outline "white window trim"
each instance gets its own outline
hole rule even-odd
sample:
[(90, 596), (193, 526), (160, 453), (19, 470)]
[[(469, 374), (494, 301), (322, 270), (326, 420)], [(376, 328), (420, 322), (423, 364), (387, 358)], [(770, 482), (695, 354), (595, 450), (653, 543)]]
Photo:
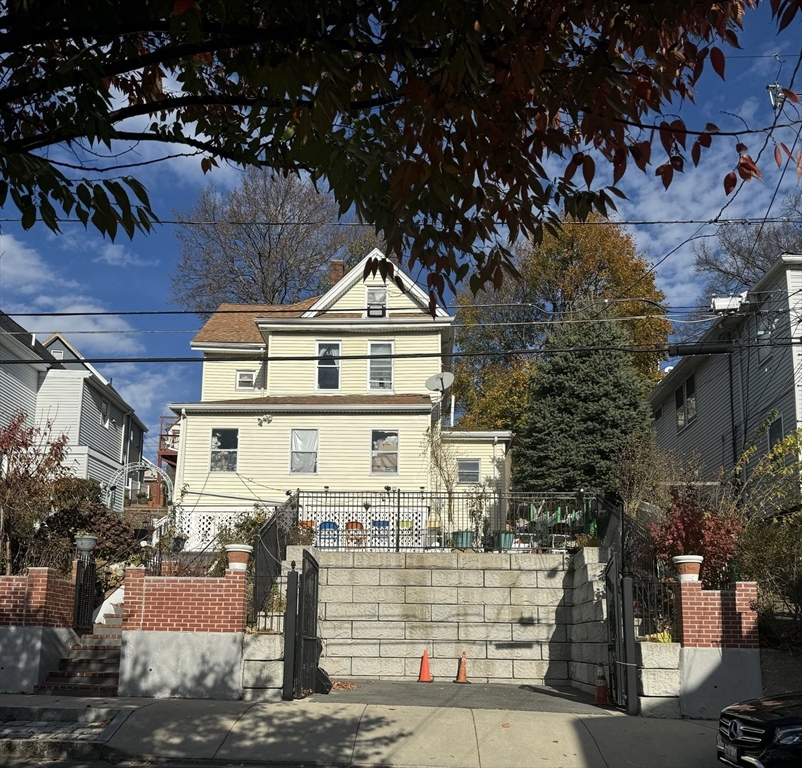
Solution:
[[(258, 372), (251, 369), (249, 370), (237, 370), (235, 374), (235, 389), (241, 391), (253, 391), (257, 389), (257, 382)], [(240, 374), (253, 374), (253, 386), (240, 386)]]
[[(399, 477), (401, 473), (400, 454), (400, 436), (401, 430), (395, 427), (372, 427), (369, 431), (369, 453), (368, 457), (369, 467), (369, 475), (372, 477)], [(397, 469), (396, 473), (372, 472), (373, 435), (373, 431), (396, 432), (398, 439), (398, 447), (396, 452), (397, 458)]]
[(367, 309), (369, 305), (369, 292), (373, 290), (384, 290), (385, 295), (384, 302), (385, 316), (389, 315), (389, 290), (386, 284), (382, 285), (365, 285), (365, 307), (364, 314), (367, 318), (368, 313)]
[(317, 340), (316, 343), (315, 380), (315, 391), (320, 392), (339, 392), (342, 388), (342, 371), (341, 360), (335, 360), (335, 365), (338, 371), (338, 387), (335, 389), (323, 389), (319, 387), (319, 375), (321, 354), (320, 353), (320, 344), (336, 344), (339, 350), (337, 354), (337, 359), (342, 356), (342, 340)]
[[(468, 457), (457, 457), (457, 485), (476, 485), (481, 484), (482, 470), (481, 472), (482, 463), (480, 458)], [(477, 477), (477, 481), (461, 481), (459, 478), (459, 461), (470, 461), (478, 463)]]
[(290, 428), (290, 438), (288, 460), (288, 475), (318, 475), (320, 471), (319, 461), (320, 461), (320, 428), (304, 429), (301, 431), (315, 431), (317, 434), (317, 444), (315, 464), (316, 468), (314, 472), (292, 472), (292, 456), (293, 452), (292, 447), (292, 433), (297, 430)]
[(391, 394), (394, 392), (395, 379), (394, 374), (394, 366), (395, 344), (395, 340), (381, 340), (373, 339), (368, 341), (368, 354), (373, 355), (371, 348), (373, 344), (390, 344), (390, 359), (389, 357), (391, 375), (390, 386), (388, 389), (371, 388), (371, 383), (370, 370), (372, 360), (367, 360), (366, 377), (366, 388), (368, 392), (386, 393)]
[(54, 349), (56, 350), (51, 350), (51, 354), (54, 358), (55, 359), (61, 361), (64, 359), (64, 351), (60, 349)]
[[(211, 427), (209, 434), (209, 474), (234, 474), (238, 473), (239, 453), (239, 433), (240, 429), (236, 427)], [(212, 454), (214, 450), (225, 450), (229, 451), (232, 449), (214, 449), (212, 446), (213, 431), (218, 430), (225, 430), (228, 429), (232, 429), (237, 432), (237, 447), (236, 451), (237, 455), (235, 468), (232, 470), (212, 470)]]

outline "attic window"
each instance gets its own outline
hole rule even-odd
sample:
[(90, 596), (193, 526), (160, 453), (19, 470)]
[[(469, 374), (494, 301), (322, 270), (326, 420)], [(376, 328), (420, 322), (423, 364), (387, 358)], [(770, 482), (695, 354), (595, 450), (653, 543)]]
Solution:
[(255, 389), (255, 380), (256, 376), (255, 371), (236, 371), (236, 389), (241, 390), (250, 390)]
[(387, 288), (383, 287), (369, 287), (366, 292), (367, 304), (367, 317), (372, 318), (378, 318), (385, 317), (387, 313)]
[(54, 359), (59, 360), (63, 360), (63, 356), (64, 354), (63, 350), (57, 349), (55, 350), (51, 350), (51, 354)]

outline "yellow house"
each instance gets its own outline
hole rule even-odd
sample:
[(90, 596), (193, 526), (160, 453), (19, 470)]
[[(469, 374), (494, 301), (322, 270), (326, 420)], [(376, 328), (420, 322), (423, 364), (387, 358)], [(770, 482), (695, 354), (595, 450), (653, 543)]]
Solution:
[[(366, 260), (384, 255), (376, 249), (343, 277), (343, 262), (332, 261), (332, 286), (324, 295), (287, 306), (220, 305), (190, 344), (204, 355), (201, 400), (169, 406), (180, 418), (176, 482), (190, 550), (203, 545), (234, 517), (253, 510), (254, 504), (279, 505), (295, 491), (337, 494), (404, 494), (477, 492), (480, 488), (502, 493), (508, 489), (510, 432), (465, 432), (441, 426), (441, 414), (449, 408), (450, 398), (437, 375), (449, 372), (454, 341), (453, 317), (440, 307), (433, 318), (428, 309), (428, 296), (396, 267), (396, 279), (362, 278)], [(324, 508), (317, 517), (328, 517)]]

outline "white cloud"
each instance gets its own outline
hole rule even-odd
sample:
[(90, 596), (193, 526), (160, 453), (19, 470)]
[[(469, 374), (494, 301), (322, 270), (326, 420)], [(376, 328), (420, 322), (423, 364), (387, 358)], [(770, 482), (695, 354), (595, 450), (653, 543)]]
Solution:
[(93, 262), (98, 263), (102, 263), (110, 266), (126, 268), (131, 267), (135, 267), (154, 266), (158, 264), (158, 260), (147, 260), (138, 256), (122, 245), (109, 243), (105, 243), (99, 248), (97, 256), (93, 258)]
[(134, 330), (124, 319), (114, 315), (88, 315), (60, 317), (48, 317), (47, 313), (60, 312), (75, 312), (86, 313), (107, 311), (107, 307), (92, 297), (76, 295), (66, 296), (44, 294), (38, 296), (29, 303), (17, 303), (6, 308), (6, 312), (10, 315), (21, 312), (43, 312), (43, 316), (16, 317), (17, 321), (27, 329), (43, 337), (55, 332), (62, 332), (84, 357), (103, 356), (114, 356), (143, 353), (144, 349), (136, 334), (119, 333)]
[(47, 264), (38, 251), (24, 244), (11, 235), (1, 235), (0, 240), (0, 295), (12, 292), (27, 295), (35, 294), (54, 285), (72, 289), (79, 287), (75, 281), (65, 280)]

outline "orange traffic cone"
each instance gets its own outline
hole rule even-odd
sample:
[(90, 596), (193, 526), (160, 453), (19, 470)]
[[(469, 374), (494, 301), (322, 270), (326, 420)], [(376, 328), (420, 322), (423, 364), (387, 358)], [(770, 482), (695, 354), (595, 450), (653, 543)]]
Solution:
[(602, 665), (598, 665), (597, 674), (597, 679), (595, 691), (595, 705), (600, 706), (605, 706), (609, 705), (609, 689)]
[(466, 652), (463, 651), (458, 670), (458, 674), (456, 679), (454, 681), (455, 683), (468, 684), (471, 682), (467, 678)]
[(429, 662), (428, 651), (424, 650), (422, 657), (418, 682), (432, 682), (433, 679), (429, 667)]

